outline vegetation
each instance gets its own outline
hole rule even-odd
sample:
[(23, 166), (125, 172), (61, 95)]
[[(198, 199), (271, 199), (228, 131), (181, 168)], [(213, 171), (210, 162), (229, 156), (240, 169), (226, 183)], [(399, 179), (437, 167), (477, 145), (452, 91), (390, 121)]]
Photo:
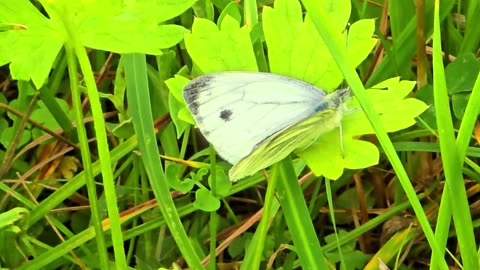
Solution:
[[(0, 5), (0, 56), (2, 83), (0, 98), (0, 263), (1, 269), (183, 269), (384, 269), (451, 268), (480, 269), (476, 234), (480, 171), (479, 126), (475, 127), (480, 108), (478, 45), (480, 40), (477, 16), (480, 6), (476, 1), (449, 1), (427, 0), (405, 1), (311, 0), (242, 1), (216, 0), (75, 1), (55, 0), (1, 0)], [(344, 117), (341, 140), (338, 129), (320, 136), (308, 149), (301, 149), (263, 171), (233, 183), (227, 178), (229, 166), (199, 135), (181, 94), (190, 78), (213, 72), (233, 70), (271, 72), (303, 80), (330, 92), (346, 83), (355, 95), (349, 104), (353, 113)]]

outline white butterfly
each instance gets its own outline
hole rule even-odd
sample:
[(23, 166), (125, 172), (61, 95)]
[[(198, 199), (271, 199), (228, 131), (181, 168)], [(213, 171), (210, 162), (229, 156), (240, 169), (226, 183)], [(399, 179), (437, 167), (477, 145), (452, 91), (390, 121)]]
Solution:
[(184, 87), (183, 94), (188, 107), (192, 114), (201, 132), (214, 147), (218, 154), (227, 161), (234, 165), (229, 174), (232, 181), (248, 176), (286, 157), (289, 153), (298, 148), (305, 147), (314, 142), (319, 135), (339, 126), (344, 110), (344, 102), (350, 95), (350, 91), (346, 89), (341, 89), (330, 94), (308, 83), (295, 79), (270, 73), (248, 72), (222, 72), (208, 74), (194, 79)]

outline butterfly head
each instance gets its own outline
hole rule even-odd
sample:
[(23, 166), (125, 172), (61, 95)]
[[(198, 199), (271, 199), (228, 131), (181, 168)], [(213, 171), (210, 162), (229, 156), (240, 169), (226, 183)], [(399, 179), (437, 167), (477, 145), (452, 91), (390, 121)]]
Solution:
[(351, 88), (342, 88), (344, 89), (339, 89), (334, 92), (330, 94), (330, 100), (332, 106), (337, 107), (343, 106), (341, 105), (345, 103), (352, 97), (352, 93), (350, 89)]

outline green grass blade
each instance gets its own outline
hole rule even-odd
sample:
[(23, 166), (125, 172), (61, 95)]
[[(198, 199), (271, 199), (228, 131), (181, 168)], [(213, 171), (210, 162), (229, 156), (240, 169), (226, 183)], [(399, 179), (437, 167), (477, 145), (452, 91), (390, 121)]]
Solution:
[[(404, 31), (395, 39), (395, 48), (400, 49), (392, 54), (390, 53), (386, 54), (381, 63), (376, 68), (366, 84), (367, 87), (372, 86), (388, 78), (399, 74), (397, 67), (403, 67), (408, 65), (416, 51), (416, 43), (411, 41), (416, 40), (416, 29), (417, 29), (415, 17), (414, 17), (404, 27)], [(425, 36), (430, 36), (432, 32), (432, 28), (429, 19), (433, 17), (433, 10), (430, 5), (427, 4), (432, 2), (428, 0), (426, 6), (427, 6), (425, 15), (426, 19), (426, 31)], [(454, 1), (442, 1), (440, 17), (442, 20), (451, 14), (451, 10), (456, 2)]]
[(473, 0), (465, 1), (467, 14), (465, 14), (466, 21), (465, 22), (465, 33), (464, 38), (459, 51), (458, 54), (461, 54), (470, 52), (475, 53), (478, 49), (478, 44), (480, 40), (480, 32), (478, 26), (478, 15), (480, 11), (480, 5), (479, 1)]
[[(383, 126), (380, 121), (379, 117), (373, 109), (365, 94), (365, 91), (360, 79), (353, 68), (351, 68), (344, 53), (341, 49), (339, 38), (332, 33), (328, 17), (324, 15), (323, 11), (316, 7), (315, 1), (303, 0), (304, 6), (311, 16), (315, 26), (322, 37), (344, 75), (346, 80), (352, 89), (366, 115), (367, 115), (380, 143), (392, 165), (403, 188), (417, 216), (419, 222), (431, 247), (438, 252), (442, 251), (437, 243), (431, 227), (428, 220), (416, 195), (415, 191), (401, 162)], [(440, 263), (443, 269), (449, 269), (444, 259)]]
[(158, 201), (159, 207), (166, 220), (171, 233), (184, 257), (191, 269), (203, 269), (198, 255), (195, 251), (190, 241), (182, 224), (170, 193), (170, 188), (162, 167), (153, 126), (152, 110), (150, 104), (150, 98), (147, 75), (146, 59), (144, 55), (130, 54), (125, 56), (125, 68), (127, 83), (127, 96), (135, 130), (138, 137), (138, 142), (139, 148), (142, 154), (141, 156), (155, 196)]
[(241, 267), (242, 270), (256, 269), (260, 269), (260, 263), (264, 253), (265, 242), (267, 234), (271, 224), (271, 221), (277, 213), (280, 206), (275, 198), (275, 192), (278, 180), (277, 174), (273, 173), (267, 186), (267, 190), (265, 196), (265, 202), (264, 204), (262, 218), (246, 253), (244, 261)]
[(91, 218), (96, 233), (96, 237), (99, 259), (101, 267), (108, 269), (108, 255), (105, 242), (105, 235), (102, 230), (101, 217), (99, 207), (97, 192), (97, 188), (94, 177), (92, 160), (91, 159), (86, 128), (83, 124), (83, 116), (81, 102), (81, 95), (79, 87), (80, 84), (77, 77), (78, 72), (76, 58), (72, 47), (66, 46), (66, 51), (72, 94), (72, 102), (76, 112), (75, 115), (77, 126), (77, 134), (80, 145), (83, 166), (85, 175), (86, 175), (85, 182), (89, 196), (89, 200), (91, 211)]
[(95, 80), (85, 47), (78, 43), (75, 47), (75, 52), (83, 74), (90, 102), (94, 126), (95, 135), (97, 142), (97, 146), (100, 163), (105, 195), (107, 204), (108, 215), (111, 223), (111, 235), (113, 242), (115, 261), (116, 267), (122, 268), (127, 267), (124, 245), (115, 186), (115, 182), (113, 178), (113, 171), (111, 159), (111, 154), (106, 132), (106, 126), (99, 95)]
[[(457, 147), (451, 113), (443, 63), (442, 52), (439, 10), (439, 2), (437, 0), (435, 5), (434, 28), (433, 43), (434, 99), (436, 111), (436, 115), (442, 160), (446, 179), (445, 190), (447, 196), (443, 196), (443, 199), (450, 199), (450, 203), (446, 203), (452, 211), (455, 225), (455, 229), (458, 236), (458, 242), (463, 263), (464, 269), (479, 269), (480, 266), (476, 252), (476, 247), (468, 201), (463, 180), (462, 164)], [(440, 235), (446, 238), (446, 233), (442, 231)], [(446, 206), (440, 210), (448, 211)], [(466, 148), (461, 152), (466, 153)], [(441, 252), (438, 257), (443, 257)], [(441, 212), (440, 215), (445, 215)]]
[(302, 269), (326, 269), (328, 268), (317, 236), (311, 220), (310, 214), (304, 198), (302, 190), (299, 185), (292, 165), (291, 159), (288, 157), (281, 162), (275, 165), (273, 170), (272, 177), (278, 177), (277, 193), (281, 204), (289, 231), (293, 240), (296, 252), (302, 265)]

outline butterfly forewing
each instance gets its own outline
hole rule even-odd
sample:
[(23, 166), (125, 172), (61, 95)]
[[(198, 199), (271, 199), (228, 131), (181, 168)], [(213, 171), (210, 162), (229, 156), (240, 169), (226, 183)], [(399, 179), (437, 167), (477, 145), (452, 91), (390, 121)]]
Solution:
[(307, 83), (294, 79), (278, 75), (267, 73), (239, 72), (224, 72), (205, 75), (192, 80), (184, 89), (184, 96), (188, 106), (194, 117), (201, 132), (214, 147), (221, 157), (234, 164), (249, 155), (258, 145), (277, 132), (303, 120), (316, 113), (324, 104), (325, 92)]

